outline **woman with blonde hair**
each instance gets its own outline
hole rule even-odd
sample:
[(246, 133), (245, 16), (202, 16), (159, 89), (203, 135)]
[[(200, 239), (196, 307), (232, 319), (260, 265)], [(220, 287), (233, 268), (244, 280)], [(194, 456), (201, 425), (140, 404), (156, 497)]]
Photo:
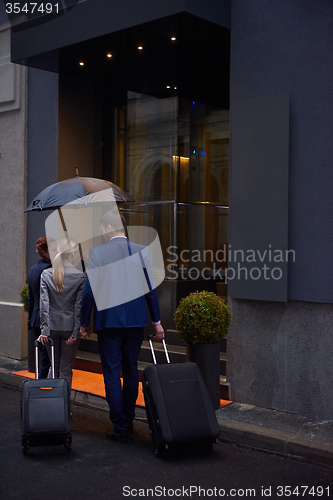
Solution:
[(41, 334), (38, 340), (46, 346), (50, 357), (50, 347), (48, 343), (48, 337), (52, 338), (54, 342), (55, 362), (55, 377), (67, 379), (71, 389), (72, 375), (72, 370), (79, 341), (80, 319), (80, 310), (82, 295), (85, 279), (85, 274), (76, 268), (80, 260), (78, 244), (73, 238), (65, 237), (58, 242), (58, 252), (54, 258), (52, 268), (44, 270), (41, 275), (40, 290), (40, 322)]
[[(47, 238), (43, 236), (36, 241), (36, 251), (38, 254), (39, 258), (36, 264), (29, 270), (27, 278), (29, 292), (28, 295), (28, 329), (33, 331), (33, 341), (37, 339), (40, 335), (40, 315), (39, 311), (40, 301), (40, 277), (43, 271), (52, 266), (51, 259), (53, 259), (56, 248), (56, 241), (51, 238)], [(50, 362), (45, 346), (41, 346), (41, 359), (39, 373), (39, 378), (46, 378), (49, 372)], [(29, 332), (28, 343), (28, 353), (30, 348), (30, 334)]]

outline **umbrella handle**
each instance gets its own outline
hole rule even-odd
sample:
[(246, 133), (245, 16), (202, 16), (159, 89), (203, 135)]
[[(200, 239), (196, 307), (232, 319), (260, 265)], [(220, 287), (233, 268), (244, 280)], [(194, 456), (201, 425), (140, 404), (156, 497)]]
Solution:
[(81, 262), (85, 263), (83, 264), (84, 268), (84, 272), (87, 273), (86, 263), (85, 262), (83, 256), (82, 247), (80, 242), (78, 245), (79, 246), (79, 250)]
[(63, 229), (65, 233), (66, 237), (68, 237), (66, 224), (62, 213), (61, 210), (61, 208), (59, 208), (58, 211), (59, 216)]
[(82, 226), (84, 238), (84, 243), (85, 251), (89, 250), (88, 249), (87, 247), (86, 236), (85, 228), (83, 220), (83, 214), (82, 205), (80, 205), (81, 217)]

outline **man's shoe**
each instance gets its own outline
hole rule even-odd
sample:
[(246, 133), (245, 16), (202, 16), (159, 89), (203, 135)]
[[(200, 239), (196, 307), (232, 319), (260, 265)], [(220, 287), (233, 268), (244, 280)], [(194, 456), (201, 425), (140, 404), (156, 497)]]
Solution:
[(126, 443), (127, 443), (128, 439), (128, 434), (127, 432), (114, 430), (110, 428), (106, 430), (106, 436), (107, 438), (117, 442)]

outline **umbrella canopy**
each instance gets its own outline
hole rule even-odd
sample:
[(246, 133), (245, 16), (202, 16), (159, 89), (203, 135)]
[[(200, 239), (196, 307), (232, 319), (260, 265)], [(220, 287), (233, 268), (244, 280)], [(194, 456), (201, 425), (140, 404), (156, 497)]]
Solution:
[(118, 186), (111, 182), (102, 179), (85, 177), (80, 177), (77, 175), (76, 177), (55, 183), (47, 187), (38, 194), (24, 212), (35, 211), (39, 211), (47, 209), (52, 210), (58, 209), (64, 205), (77, 202), (80, 203), (88, 203), (94, 201), (93, 193), (97, 193), (106, 190), (110, 190), (116, 202), (135, 202), (130, 196)]
[[(76, 177), (50, 185), (38, 194), (24, 212), (48, 210), (52, 211), (45, 221), (45, 231), (47, 238), (59, 242), (62, 237), (73, 238), (78, 244), (82, 263), (86, 264), (83, 268), (87, 269), (87, 261), (90, 249), (102, 244), (100, 223), (101, 217), (106, 211), (113, 210), (119, 215), (115, 215), (116, 222), (113, 228), (123, 228), (117, 203), (135, 202), (130, 196), (115, 184), (102, 179), (81, 177)], [(152, 270), (151, 283), (155, 282), (155, 287), (164, 280), (164, 266), (162, 252), (157, 232), (152, 228), (139, 227), (134, 226), (130, 228), (131, 241), (146, 246), (151, 254)], [(130, 296), (126, 288), (125, 299), (123, 295), (110, 298), (112, 306), (119, 304), (121, 300), (130, 300), (139, 296), (137, 290), (130, 289)], [(117, 275), (121, 274), (123, 267), (117, 262), (116, 267)], [(108, 270), (103, 268), (103, 274)], [(139, 260), (141, 272), (142, 267)], [(129, 257), (132, 263), (132, 256)]]

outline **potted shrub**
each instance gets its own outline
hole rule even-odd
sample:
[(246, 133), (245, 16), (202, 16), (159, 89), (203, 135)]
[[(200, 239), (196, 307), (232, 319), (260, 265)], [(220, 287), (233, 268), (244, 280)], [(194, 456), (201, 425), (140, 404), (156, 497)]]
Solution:
[(204, 291), (191, 293), (181, 300), (175, 312), (174, 318), (179, 336), (186, 344), (187, 361), (193, 361), (197, 363), (202, 374), (215, 409), (220, 408), (220, 394), (219, 390), (220, 382), (220, 372), (219, 368), (220, 358), (220, 347), (219, 342), (227, 333), (231, 319), (229, 306), (224, 300), (212, 292)]
[(28, 312), (28, 302), (29, 288), (27, 283), (23, 288), (21, 292), (20, 291), (21, 301), (23, 304), (25, 313), (26, 312)]

